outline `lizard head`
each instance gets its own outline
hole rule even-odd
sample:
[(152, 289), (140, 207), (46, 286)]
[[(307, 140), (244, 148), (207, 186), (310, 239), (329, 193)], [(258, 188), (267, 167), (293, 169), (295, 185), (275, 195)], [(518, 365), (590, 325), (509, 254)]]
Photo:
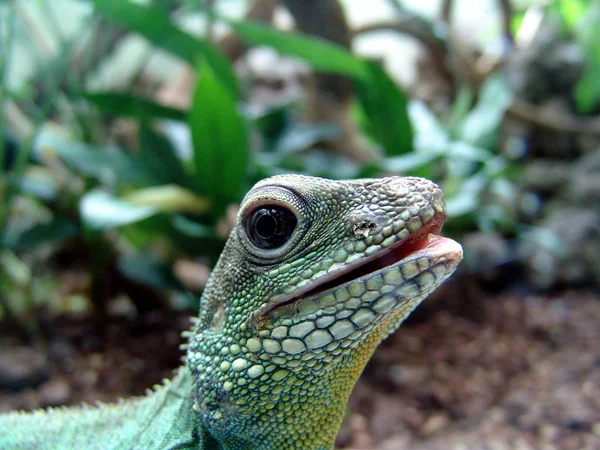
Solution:
[(411, 177), (394, 177), (348, 181), (335, 181), (296, 175), (283, 175), (260, 181), (243, 199), (234, 229), (202, 297), (199, 319), (190, 341), (187, 358), (196, 380), (196, 404), (209, 430), (220, 441), (253, 446), (275, 436), (282, 448), (294, 448), (330, 446), (339, 427), (350, 391), (375, 348), (430, 293), (452, 274), (462, 258), (462, 249), (456, 242), (438, 235), (446, 218), (446, 209), (441, 190), (429, 180)]

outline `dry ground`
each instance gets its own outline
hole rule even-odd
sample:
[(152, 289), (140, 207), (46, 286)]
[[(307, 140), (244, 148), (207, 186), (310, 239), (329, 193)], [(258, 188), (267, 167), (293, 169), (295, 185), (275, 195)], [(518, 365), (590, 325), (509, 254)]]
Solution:
[[(337, 440), (338, 447), (345, 449), (412, 449), (417, 450), (600, 449), (600, 297), (597, 293), (569, 291), (550, 295), (477, 295), (475, 301), (451, 284), (398, 332), (381, 345), (368, 365), (351, 398), (346, 422)], [(0, 324), (0, 412), (18, 408), (29, 409), (60, 404), (113, 400), (121, 396), (141, 395), (146, 388), (168, 376), (179, 361), (179, 332), (189, 326), (187, 314), (159, 312), (132, 318), (114, 318), (100, 322), (74, 317), (48, 318), (41, 316), (35, 339), (27, 345), (7, 323)], [(463, 297), (463, 309), (455, 306)]]

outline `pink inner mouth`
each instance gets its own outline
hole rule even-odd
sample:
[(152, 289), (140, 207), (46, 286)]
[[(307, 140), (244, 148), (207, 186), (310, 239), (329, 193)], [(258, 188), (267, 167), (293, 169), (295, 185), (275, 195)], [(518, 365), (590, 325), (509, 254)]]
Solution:
[(307, 290), (300, 292), (296, 295), (273, 304), (261, 315), (268, 316), (285, 306), (295, 303), (303, 299), (318, 295), (326, 291), (353, 281), (361, 277), (397, 263), (407, 258), (415, 252), (437, 245), (445, 239), (438, 235), (444, 222), (444, 218), (439, 216), (438, 220), (433, 220), (425, 227), (396, 244), (355, 263), (339, 272), (339, 276), (333, 273), (333, 277), (329, 276), (320, 283)]

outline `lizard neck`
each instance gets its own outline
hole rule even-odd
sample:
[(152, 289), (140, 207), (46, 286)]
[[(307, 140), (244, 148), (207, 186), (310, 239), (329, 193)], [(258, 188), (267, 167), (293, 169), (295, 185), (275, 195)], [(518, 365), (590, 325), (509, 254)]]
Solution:
[[(200, 321), (192, 333), (188, 348), (188, 364), (193, 376), (194, 409), (208, 432), (225, 449), (247, 450), (265, 448), (284, 450), (301, 448), (332, 449), (346, 410), (347, 401), (356, 382), (368, 360), (381, 340), (407, 316), (418, 301), (391, 314), (387, 320), (373, 325), (367, 333), (357, 335), (355, 339), (329, 340), (331, 335), (318, 328), (328, 321), (319, 319), (291, 324), (290, 319), (279, 319), (279, 326), (268, 324), (260, 331), (245, 322), (231, 326), (224, 324), (216, 305), (214, 286), (209, 284), (201, 301)], [(230, 267), (225, 256), (215, 269), (215, 279), (219, 279), (224, 267)], [(238, 287), (242, 299), (246, 296), (243, 282)], [(341, 332), (341, 328), (330, 327), (334, 336)]]
[[(377, 337), (374, 333), (354, 348), (334, 359), (324, 356), (308, 360), (301, 366), (292, 360), (252, 364), (239, 362), (247, 359), (243, 352), (246, 346), (242, 346), (242, 353), (220, 357), (215, 367), (197, 365), (193, 371), (196, 382), (194, 388), (195, 402), (194, 406), (210, 435), (216, 439), (224, 449), (242, 449), (246, 450), (264, 448), (283, 450), (302, 448), (321, 449), (332, 449), (344, 416), (350, 393), (365, 365), (378, 343)], [(210, 337), (210, 333), (204, 333), (204, 344), (212, 341), (217, 349), (220, 345)], [(239, 369), (240, 377), (230, 376), (232, 369)], [(208, 365), (213, 360), (213, 356), (206, 359)]]

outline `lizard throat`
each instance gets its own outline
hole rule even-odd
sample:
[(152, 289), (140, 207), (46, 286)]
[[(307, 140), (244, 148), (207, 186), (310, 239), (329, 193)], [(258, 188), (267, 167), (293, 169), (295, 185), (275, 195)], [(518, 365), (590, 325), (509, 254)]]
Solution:
[(297, 303), (308, 298), (321, 295), (325, 292), (352, 282), (357, 279), (398, 263), (408, 258), (413, 254), (425, 248), (440, 239), (444, 239), (437, 235), (441, 229), (444, 221), (442, 217), (441, 220), (434, 220), (429, 224), (401, 241), (393, 245), (371, 255), (327, 276), (322, 277), (322, 281), (317, 280), (309, 285), (308, 289), (303, 289), (298, 293), (279, 299), (267, 307), (259, 316), (265, 317), (277, 317), (280, 309)]

